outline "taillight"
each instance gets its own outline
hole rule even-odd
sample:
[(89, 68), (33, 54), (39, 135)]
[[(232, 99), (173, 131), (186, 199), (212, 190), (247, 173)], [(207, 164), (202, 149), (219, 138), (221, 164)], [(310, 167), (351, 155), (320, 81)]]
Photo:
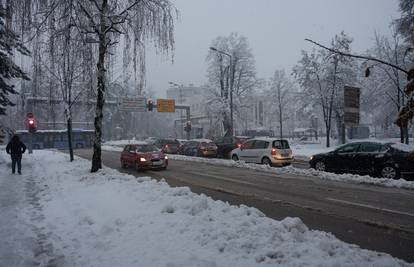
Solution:
[(239, 142), (236, 146), (238, 147), (236, 148), (240, 148), (241, 146), (241, 144)]
[(274, 148), (272, 148), (271, 153), (271, 155), (275, 156), (276, 154), (277, 156), (277, 150)]

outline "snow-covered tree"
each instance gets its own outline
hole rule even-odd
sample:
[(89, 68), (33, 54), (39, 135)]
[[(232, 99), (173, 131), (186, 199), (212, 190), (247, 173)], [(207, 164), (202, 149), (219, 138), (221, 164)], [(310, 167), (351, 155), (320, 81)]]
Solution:
[(29, 80), (29, 78), (26, 74), (14, 61), (14, 54), (16, 51), (23, 55), (30, 55), (29, 51), (20, 40), (18, 35), (11, 29), (10, 25), (6, 25), (6, 16), (8, 16), (6, 9), (0, 1), (0, 115), (5, 115), (7, 106), (11, 106), (16, 105), (10, 100), (10, 96), (19, 93), (15, 90), (15, 86), (13, 83), (13, 79), (22, 79)]
[(207, 56), (207, 60), (209, 64), (207, 75), (210, 90), (208, 104), (208, 113), (217, 118), (222, 122), (223, 128), (226, 136), (231, 136), (233, 133), (233, 128), (231, 114), (236, 110), (242, 105), (243, 97), (255, 88), (256, 77), (255, 62), (251, 49), (248, 44), (247, 38), (236, 33), (232, 33), (228, 36), (224, 36), (218, 37), (212, 41), (210, 50)]

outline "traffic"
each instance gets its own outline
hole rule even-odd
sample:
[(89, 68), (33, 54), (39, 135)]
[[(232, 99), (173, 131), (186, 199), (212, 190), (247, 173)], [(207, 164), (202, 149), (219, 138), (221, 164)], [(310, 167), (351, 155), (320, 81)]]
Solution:
[[(219, 158), (271, 166), (276, 167), (290, 166), (295, 160), (295, 156), (288, 139), (281, 139), (273, 137), (258, 137), (234, 136), (218, 138), (214, 140), (206, 139), (192, 139), (188, 140), (169, 138), (159, 138), (151, 137), (143, 141), (136, 141), (124, 146), (120, 159), (123, 168), (132, 167), (140, 171), (147, 169), (166, 169), (168, 165), (168, 154), (176, 154), (185, 156), (211, 158)], [(322, 172), (345, 173), (367, 175), (378, 178), (413, 180), (414, 172), (414, 149), (407, 145), (391, 142), (374, 141), (366, 141), (352, 142), (338, 147), (325, 153), (314, 154), (304, 161), (308, 167)]]

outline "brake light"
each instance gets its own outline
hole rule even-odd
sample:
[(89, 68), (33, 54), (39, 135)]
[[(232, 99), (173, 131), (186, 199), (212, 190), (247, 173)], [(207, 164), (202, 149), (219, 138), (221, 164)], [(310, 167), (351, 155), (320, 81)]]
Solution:
[(236, 148), (240, 148), (241, 146), (241, 144), (239, 142), (236, 146), (238, 147)]
[(276, 154), (277, 156), (277, 150), (274, 148), (272, 148), (271, 153), (271, 155), (275, 156)]

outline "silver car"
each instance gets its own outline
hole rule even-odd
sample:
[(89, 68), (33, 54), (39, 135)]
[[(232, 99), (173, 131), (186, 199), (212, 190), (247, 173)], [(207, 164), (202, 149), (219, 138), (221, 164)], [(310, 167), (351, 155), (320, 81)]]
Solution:
[(280, 139), (263, 137), (264, 138), (254, 138), (249, 140), (244, 143), (238, 148), (232, 150), (231, 154), (231, 158), (236, 161), (238, 160), (242, 160), (246, 162), (266, 164), (267, 165), (283, 166), (290, 165), (294, 158), (292, 154), (292, 150), (290, 149), (288, 141), (284, 139)]

